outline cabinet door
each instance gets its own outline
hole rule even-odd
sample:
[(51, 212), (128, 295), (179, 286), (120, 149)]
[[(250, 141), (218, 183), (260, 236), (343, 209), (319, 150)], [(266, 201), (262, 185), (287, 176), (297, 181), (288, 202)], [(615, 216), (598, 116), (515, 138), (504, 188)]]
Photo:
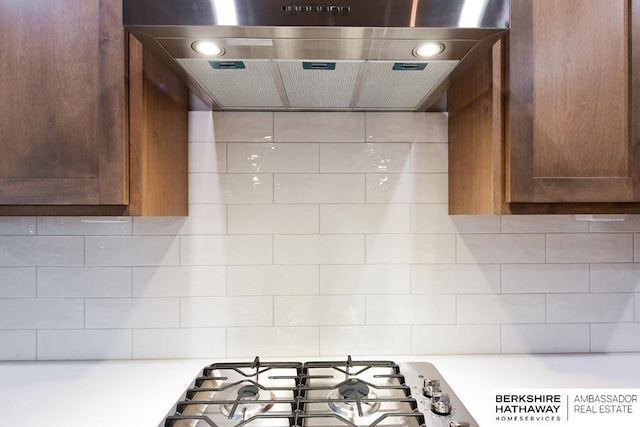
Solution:
[(0, 0), (0, 205), (125, 205), (128, 201), (127, 176), (128, 170), (125, 131), (125, 45), (121, 14), (121, 0)]
[(630, 55), (633, 30), (632, 7), (637, 9), (637, 2), (632, 6), (630, 0), (512, 0), (512, 29), (509, 36), (508, 77), (509, 97), (506, 132), (508, 160), (507, 202), (623, 202), (640, 201), (640, 193), (637, 183), (640, 166), (637, 155), (638, 135), (631, 126), (637, 105), (630, 90), (635, 58)]

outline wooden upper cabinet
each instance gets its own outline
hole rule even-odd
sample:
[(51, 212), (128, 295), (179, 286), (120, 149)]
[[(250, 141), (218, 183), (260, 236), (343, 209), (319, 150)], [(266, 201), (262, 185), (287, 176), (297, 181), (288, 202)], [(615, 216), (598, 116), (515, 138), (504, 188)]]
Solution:
[(0, 205), (126, 205), (128, 201), (128, 186), (127, 139), (125, 133), (126, 47), (119, 0), (0, 0)]
[(188, 111), (189, 91), (173, 73), (144, 49), (136, 39), (126, 33), (122, 25), (122, 0), (0, 0), (0, 215), (106, 215), (187, 216)]
[(635, 110), (631, 80), (636, 65), (630, 53), (632, 44), (631, 1), (624, 0), (512, 0), (512, 28), (508, 39), (506, 84), (508, 91), (506, 122), (507, 172), (506, 201), (512, 203), (623, 202), (640, 201), (638, 178), (640, 171), (639, 157), (635, 154), (639, 136), (631, 127)]
[(640, 0), (511, 0), (511, 29), (508, 35), (449, 89), (449, 206), (451, 214), (525, 214), (640, 213), (640, 47)]

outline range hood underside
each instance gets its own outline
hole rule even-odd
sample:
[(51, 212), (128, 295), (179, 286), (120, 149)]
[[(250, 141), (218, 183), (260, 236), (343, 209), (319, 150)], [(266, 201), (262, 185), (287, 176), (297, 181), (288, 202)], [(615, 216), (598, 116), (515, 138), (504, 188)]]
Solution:
[[(224, 25), (218, 20), (221, 10), (211, 8), (213, 3), (196, 0), (170, 3), (166, 0), (148, 3), (144, 0), (125, 0), (125, 26), (145, 47), (169, 66), (209, 108), (217, 110), (420, 111), (425, 111), (442, 96), (451, 81), (461, 74), (508, 30), (508, 0), (486, 0), (487, 10), (493, 13), (484, 16), (482, 26), (477, 28), (456, 28), (465, 0), (374, 0), (350, 0), (350, 14), (303, 13), (262, 16), (258, 11), (282, 10), (281, 0), (234, 0), (239, 22), (234, 25)], [(444, 52), (431, 59), (418, 59), (413, 54), (415, 48), (426, 41), (436, 41), (445, 47)], [(212, 41), (225, 50), (221, 57), (204, 57), (191, 49), (195, 41)], [(390, 26), (360, 26), (365, 20)], [(409, 25), (417, 15), (417, 26)], [(416, 10), (411, 10), (411, 5), (418, 5)], [(386, 11), (378, 15), (374, 10)], [(325, 21), (331, 25), (317, 25)]]

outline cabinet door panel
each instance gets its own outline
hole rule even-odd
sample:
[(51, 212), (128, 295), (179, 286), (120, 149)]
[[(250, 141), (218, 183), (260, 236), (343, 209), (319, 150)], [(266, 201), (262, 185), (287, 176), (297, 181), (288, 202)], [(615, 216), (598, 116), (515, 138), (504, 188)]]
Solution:
[(0, 95), (0, 204), (59, 205), (81, 204), (92, 205), (122, 205), (127, 203), (127, 167), (124, 111), (125, 97), (125, 47), (121, 16), (121, 3), (117, 0), (0, 0), (0, 53)]
[(636, 201), (633, 184), (633, 140), (630, 134), (631, 107), (629, 78), (631, 67), (629, 52), (631, 31), (629, 20), (630, 6), (628, 0), (512, 0), (512, 30), (509, 37), (509, 82), (510, 88), (508, 140), (510, 156), (510, 182), (508, 198), (509, 202), (625, 202)]

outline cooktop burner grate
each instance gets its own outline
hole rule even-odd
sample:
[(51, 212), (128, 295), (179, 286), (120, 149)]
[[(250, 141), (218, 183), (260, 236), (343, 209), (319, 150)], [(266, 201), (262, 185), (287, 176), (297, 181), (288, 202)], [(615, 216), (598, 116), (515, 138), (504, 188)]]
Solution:
[[(408, 366), (412, 381), (407, 382), (399, 365), (389, 361), (353, 361), (350, 356), (344, 361), (298, 363), (294, 362), (262, 362), (257, 356), (253, 362), (231, 363), (214, 363), (204, 368), (173, 408), (160, 427), (331, 427), (335, 426), (356, 427), (449, 427), (456, 413), (472, 420), (455, 395), (451, 396), (457, 408), (442, 403), (444, 381), (430, 364), (418, 364), (427, 370), (416, 370)], [(456, 421), (456, 425), (477, 427), (477, 425)], [(426, 397), (428, 391), (434, 397)]]

